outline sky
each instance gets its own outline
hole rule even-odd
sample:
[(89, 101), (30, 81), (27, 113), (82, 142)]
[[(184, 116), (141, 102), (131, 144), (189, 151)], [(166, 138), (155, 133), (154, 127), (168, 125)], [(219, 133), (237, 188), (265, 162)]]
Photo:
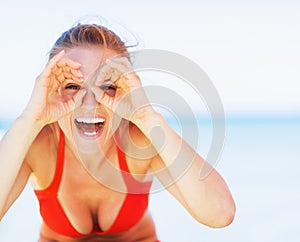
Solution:
[[(126, 28), (140, 39), (142, 48), (157, 49), (175, 52), (193, 61), (207, 74), (218, 92), (224, 108), (226, 116), (243, 116), (300, 117), (300, 0), (184, 0), (153, 0), (149, 1), (131, 0), (122, 1), (84, 0), (25, 0), (12, 0), (8, 1), (0, 0), (0, 68), (1, 72), (0, 89), (0, 130), (4, 121), (14, 119), (21, 113), (29, 99), (36, 78), (42, 70), (47, 61), (47, 53), (60, 34), (85, 15), (94, 15), (101, 16)], [(170, 201), (162, 197), (154, 211), (166, 218), (158, 221), (160, 230), (173, 236), (168, 230), (182, 232), (182, 236), (199, 234), (203, 237), (212, 236), (206, 241), (216, 241), (224, 236), (224, 241), (239, 240), (240, 234), (245, 241), (286, 241), (290, 238), (298, 236), (298, 220), (299, 196), (297, 192), (298, 184), (299, 145), (298, 124), (285, 123), (282, 127), (267, 123), (260, 126), (227, 126), (226, 142), (218, 168), (224, 176), (235, 196), (238, 207), (236, 222), (226, 230), (212, 230), (190, 225), (191, 216), (181, 222), (169, 217), (170, 211), (159, 205)], [(156, 73), (156, 80), (171, 88), (186, 100), (194, 110), (205, 109), (205, 101), (191, 90), (183, 81), (172, 77), (167, 79), (165, 73)], [(17, 210), (16, 217), (20, 220), (19, 211), (32, 212), (24, 205), (21, 210)], [(12, 219), (13, 228), (19, 225)], [(36, 225), (26, 222), (31, 229)], [(176, 215), (180, 216), (180, 211), (185, 211), (177, 209)], [(204, 132), (204, 147), (207, 138)], [(187, 225), (182, 230), (182, 223)], [(210, 131), (204, 126), (206, 132)]]
[[(1, 4), (0, 13), (0, 25), (1, 33), (0, 44), (1, 62), (0, 118), (5, 119), (14, 118), (22, 112), (30, 96), (36, 78), (46, 64), (48, 51), (61, 33), (70, 27), (83, 16), (90, 15), (102, 16), (112, 23), (127, 29), (141, 40), (141, 48), (158, 49), (171, 51), (187, 57), (198, 65), (209, 77), (218, 92), (223, 104), (226, 115), (299, 115), (300, 107), (299, 97), (300, 87), (300, 64), (299, 60), (300, 52), (300, 2), (291, 0), (239, 1), (230, 0), (194, 1), (190, 0), (182, 1), (112, 1), (90, 0), (85, 1), (69, 0), (36, 1), (32, 0), (22, 1), (11, 0)], [(176, 91), (183, 96), (190, 96), (189, 104), (194, 107), (203, 106), (204, 101), (191, 94), (181, 93), (180, 84)]]

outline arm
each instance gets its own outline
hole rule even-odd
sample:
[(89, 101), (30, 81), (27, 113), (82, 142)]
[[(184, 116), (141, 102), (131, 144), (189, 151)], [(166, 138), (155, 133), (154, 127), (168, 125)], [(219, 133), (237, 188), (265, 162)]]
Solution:
[[(143, 110), (143, 114), (134, 120), (135, 123), (144, 134), (150, 139), (152, 144), (157, 150), (159, 155), (155, 156), (152, 160), (151, 167), (161, 182), (167, 189), (188, 211), (196, 220), (210, 227), (223, 227), (231, 223), (234, 217), (235, 211), (235, 204), (228, 188), (225, 182), (215, 169), (212, 169), (211, 173), (203, 180), (200, 179), (200, 171), (205, 162), (182, 138), (175, 133), (163, 118), (152, 110), (152, 107), (147, 110)], [(153, 127), (160, 127), (154, 132)]]
[[(27, 159), (38, 135), (44, 126), (57, 120), (68, 113), (75, 108), (76, 98), (80, 98), (78, 93), (74, 98), (67, 101), (63, 101), (59, 99), (58, 90), (59, 84), (65, 80), (67, 76), (79, 81), (82, 76), (78, 72), (80, 65), (70, 60), (63, 60), (64, 52), (61, 52), (48, 63), (41, 75), (37, 78), (33, 92), (28, 104), (21, 116), (16, 120), (3, 138), (0, 143), (0, 175), (1, 179), (0, 186), (0, 219), (4, 216), (6, 212), (22, 191), (26, 184), (30, 175), (33, 171), (31, 164)], [(65, 74), (66, 70), (74, 70), (72, 76), (69, 71)]]
[[(234, 217), (235, 211), (235, 205), (230, 192), (225, 182), (214, 168), (211, 172), (204, 180), (200, 180), (200, 172), (205, 162), (181, 137), (176, 134), (162, 117), (149, 104), (145, 95), (138, 76), (133, 72), (129, 62), (126, 58), (117, 58), (106, 62), (109, 67), (120, 73), (119, 79), (113, 80), (117, 88), (116, 95), (111, 97), (94, 89), (97, 100), (111, 109), (120, 116), (130, 121), (137, 126), (157, 151), (157, 155), (153, 155), (150, 166), (161, 182), (189, 212), (196, 219), (202, 223), (212, 227), (223, 227), (231, 223)], [(106, 78), (109, 78), (109, 70)], [(105, 67), (104, 71), (109, 68)]]
[(32, 171), (28, 163), (23, 162), (25, 158), (27, 152), (33, 141), (41, 129), (38, 125), (34, 125), (32, 121), (26, 118), (20, 117), (15, 121), (10, 129), (3, 138), (0, 144), (0, 175), (1, 179), (0, 188), (1, 193), (0, 200), (0, 219), (2, 218), (8, 209), (16, 199), (24, 188)]

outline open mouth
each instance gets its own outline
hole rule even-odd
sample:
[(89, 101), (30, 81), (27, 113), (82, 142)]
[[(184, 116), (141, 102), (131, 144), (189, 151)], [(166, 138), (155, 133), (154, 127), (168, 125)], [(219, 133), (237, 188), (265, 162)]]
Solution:
[(78, 129), (80, 132), (80, 134), (86, 137), (94, 138), (100, 136), (102, 132), (103, 128), (105, 124), (105, 119), (101, 117), (102, 118), (96, 117), (98, 118), (85, 118), (81, 117), (83, 118), (76, 118), (75, 120), (75, 124)]

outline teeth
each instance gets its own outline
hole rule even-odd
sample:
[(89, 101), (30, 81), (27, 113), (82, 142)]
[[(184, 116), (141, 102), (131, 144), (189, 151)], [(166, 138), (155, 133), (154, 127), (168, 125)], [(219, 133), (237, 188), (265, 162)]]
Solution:
[(94, 130), (94, 132), (85, 132), (83, 133), (87, 136), (95, 136), (97, 134)]
[(105, 119), (101, 118), (77, 118), (76, 120), (77, 122), (86, 123), (93, 124), (100, 123), (104, 123), (105, 121)]

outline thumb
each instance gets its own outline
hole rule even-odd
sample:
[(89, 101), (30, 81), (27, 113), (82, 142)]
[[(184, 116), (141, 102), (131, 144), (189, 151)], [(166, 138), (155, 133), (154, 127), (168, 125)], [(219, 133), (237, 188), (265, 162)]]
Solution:
[(98, 100), (96, 101), (100, 103), (102, 98), (103, 98), (104, 93), (100, 88), (96, 87), (92, 87), (91, 89), (95, 96), (95, 99)]
[(95, 96), (96, 101), (111, 109), (111, 103), (110, 105), (111, 98), (109, 96), (105, 95), (105, 91), (104, 93), (100, 88), (96, 87), (92, 87), (92, 90)]
[(84, 89), (82, 89), (78, 91), (73, 97), (70, 101), (72, 101), (74, 106), (74, 109), (82, 104), (83, 97), (84, 97), (87, 91)]

